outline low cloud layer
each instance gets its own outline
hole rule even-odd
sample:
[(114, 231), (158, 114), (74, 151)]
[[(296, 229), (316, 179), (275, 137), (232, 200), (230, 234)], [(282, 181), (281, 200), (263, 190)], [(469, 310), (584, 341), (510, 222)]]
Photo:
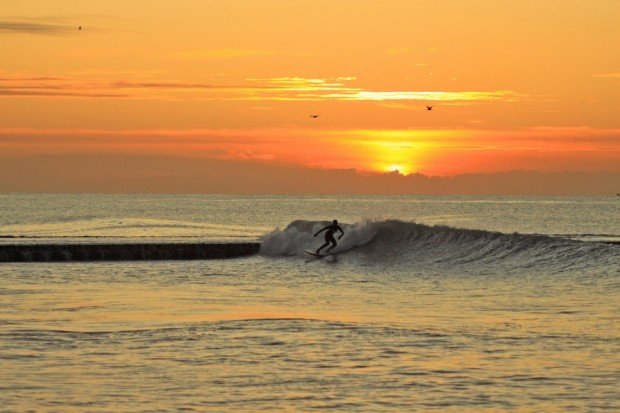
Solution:
[(406, 174), (420, 172), (435, 175), (452, 175), (466, 172), (491, 172), (510, 169), (527, 169), (545, 171), (581, 170), (592, 171), (603, 170), (620, 171), (620, 130), (583, 127), (551, 128), (538, 127), (519, 130), (434, 129), (361, 129), (277, 128), (220, 129), (130, 129), (108, 130), (102, 129), (0, 128), (0, 152), (6, 156), (21, 156), (63, 154), (118, 154), (173, 155), (185, 157), (242, 160), (252, 159), (280, 163), (288, 163), (325, 169), (348, 168), (363, 171), (399, 171)]
[(0, 164), (0, 192), (59, 192), (154, 193), (215, 193), (254, 194), (267, 193), (290, 194), (487, 194), (510, 195), (605, 195), (614, 196), (620, 177), (620, 172), (595, 173), (575, 172), (547, 173), (523, 171), (516, 171), (488, 174), (471, 174), (448, 177), (431, 177), (419, 174), (404, 176), (397, 173), (373, 174), (362, 174), (350, 169), (327, 170), (288, 165), (277, 165), (263, 162), (208, 159), (193, 159), (174, 157), (125, 155), (121, 156), (97, 155), (80, 156), (74, 155), (15, 157), (3, 158)]

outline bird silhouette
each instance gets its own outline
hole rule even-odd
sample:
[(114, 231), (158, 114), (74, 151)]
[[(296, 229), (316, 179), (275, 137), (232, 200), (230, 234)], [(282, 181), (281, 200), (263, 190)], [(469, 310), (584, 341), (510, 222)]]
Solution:
[(433, 110), (433, 106), (426, 106), (427, 110), (428, 111), (429, 111)]
[(315, 119), (319, 117), (319, 115), (310, 115), (310, 117)]
[(82, 26), (78, 26), (80, 27), (77, 29), (82, 30)]

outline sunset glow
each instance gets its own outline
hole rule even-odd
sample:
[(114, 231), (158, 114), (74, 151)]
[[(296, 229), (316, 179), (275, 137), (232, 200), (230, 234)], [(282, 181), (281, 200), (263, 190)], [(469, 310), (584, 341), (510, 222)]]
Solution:
[(3, 412), (428, 412), (596, 412), (618, 408), (620, 207), (620, 0), (0, 0), (0, 381)]
[(419, 1), (369, 2), (290, 1), (190, 1), (178, 7), (169, 2), (79, 2), (68, 0), (23, 2), (11, 0), (0, 4), (0, 37), (4, 58), (0, 73), (0, 151), (5, 158), (70, 154), (121, 154), (171, 156), (294, 165), (323, 169), (353, 169), (362, 173), (398, 171), (402, 174), (451, 175), (519, 170), (552, 171), (620, 171), (620, 51), (607, 47), (619, 39), (616, 17), (620, 14), (619, 2), (548, 1), (498, 4), (487, 0), (458, 1), (440, 5)]

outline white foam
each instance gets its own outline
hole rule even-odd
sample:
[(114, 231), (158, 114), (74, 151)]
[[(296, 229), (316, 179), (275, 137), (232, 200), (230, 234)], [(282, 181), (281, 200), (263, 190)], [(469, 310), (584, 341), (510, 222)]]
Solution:
[[(317, 231), (330, 224), (328, 221), (310, 221), (298, 220), (291, 223), (283, 230), (276, 230), (262, 237), (261, 254), (274, 256), (281, 255), (303, 255), (306, 249), (314, 250), (324, 243), (324, 234), (322, 233), (315, 237), (312, 235)], [(377, 234), (379, 228), (370, 221), (351, 224), (340, 224), (346, 234), (341, 239), (337, 239), (338, 245), (334, 251), (346, 251), (366, 244), (372, 240)]]
[[(463, 229), (446, 226), (432, 226), (395, 220), (374, 221), (370, 220), (351, 224), (341, 224), (345, 232), (334, 251), (345, 252), (349, 251), (364, 254), (367, 260), (383, 261), (390, 260), (397, 260), (402, 263), (409, 262), (418, 265), (430, 264), (463, 265), (473, 265), (484, 268), (500, 265), (514, 268), (523, 267), (547, 266), (563, 268), (567, 265), (587, 266), (617, 260), (619, 249), (614, 246), (576, 241), (564, 238), (530, 234), (508, 234), (479, 230)], [(262, 237), (261, 254), (271, 256), (284, 256), (303, 255), (305, 249), (315, 249), (324, 242), (323, 236), (313, 237), (314, 233), (330, 223), (328, 222), (296, 220), (292, 222), (283, 230), (276, 230)]]

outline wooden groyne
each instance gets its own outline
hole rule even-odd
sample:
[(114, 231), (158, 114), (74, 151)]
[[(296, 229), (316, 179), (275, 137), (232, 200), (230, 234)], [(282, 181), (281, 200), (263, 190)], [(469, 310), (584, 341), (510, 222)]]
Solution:
[(240, 257), (258, 253), (260, 249), (260, 243), (194, 243), (190, 244), (180, 243), (169, 244), (159, 243), (144, 243), (140, 244), (26, 244), (0, 245), (0, 262), (60, 262), (83, 261), (121, 261), (144, 260), (189, 260), (222, 259)]

